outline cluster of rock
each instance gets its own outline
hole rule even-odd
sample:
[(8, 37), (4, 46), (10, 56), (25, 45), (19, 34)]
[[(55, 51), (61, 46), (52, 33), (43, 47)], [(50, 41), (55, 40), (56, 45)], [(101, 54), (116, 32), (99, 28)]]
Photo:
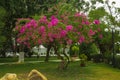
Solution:
[(18, 80), (17, 75), (13, 73), (6, 73), (0, 80)]
[[(28, 78), (28, 80), (47, 80), (47, 79), (43, 74), (38, 71), (34, 69), (29, 73)], [(19, 80), (16, 74), (14, 73), (6, 73), (0, 80)]]

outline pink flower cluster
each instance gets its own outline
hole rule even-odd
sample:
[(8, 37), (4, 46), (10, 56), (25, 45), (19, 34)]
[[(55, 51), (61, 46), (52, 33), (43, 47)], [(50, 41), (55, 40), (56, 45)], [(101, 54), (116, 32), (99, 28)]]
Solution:
[(92, 23), (99, 25), (100, 23), (100, 21), (98, 20), (94, 20), (94, 22)]
[[(51, 16), (50, 20), (45, 16), (43, 16), (37, 21), (33, 19), (27, 19), (27, 20), (24, 25), (20, 24), (20, 21), (17, 25), (15, 29), (19, 33), (18, 36), (17, 42), (21, 44), (27, 45), (29, 47), (34, 45), (50, 43), (52, 42), (52, 43), (56, 42), (55, 43), (63, 44), (65, 43), (69, 45), (75, 43), (79, 42), (80, 44), (87, 41), (87, 40), (90, 41), (89, 38), (90, 40), (92, 36), (97, 35), (95, 34), (101, 31), (101, 30), (98, 26), (97, 31), (93, 26), (93, 25), (91, 27), (92, 22), (89, 21), (83, 13), (77, 13), (73, 16), (73, 20), (70, 20), (68, 15), (68, 18), (66, 18), (68, 22), (67, 24), (65, 23), (64, 22), (65, 19), (63, 19), (59, 20), (57, 17), (53, 16)], [(101, 24), (99, 20), (95, 20), (94, 19), (93, 24), (97, 25)], [(102, 34), (99, 34), (98, 38), (102, 38)], [(62, 24), (59, 24), (60, 23)]]

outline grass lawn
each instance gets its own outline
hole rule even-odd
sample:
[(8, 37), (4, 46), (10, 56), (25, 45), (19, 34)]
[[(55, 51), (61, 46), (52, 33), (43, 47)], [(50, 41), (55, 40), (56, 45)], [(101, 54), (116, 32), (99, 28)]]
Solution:
[[(7, 58), (0, 58), (0, 63), (5, 63), (14, 62), (18, 62), (18, 57), (9, 57)], [(25, 60), (24, 58), (25, 62), (32, 61), (44, 61), (46, 59), (44, 58), (46, 57), (42, 56), (38, 58), (37, 57), (27, 58), (25, 56)], [(53, 57), (49, 56), (51, 57), (48, 59), (53, 60), (57, 59), (57, 57), (55, 56), (51, 56)]]
[(49, 80), (120, 80), (120, 69), (116, 69), (111, 67), (110, 66), (103, 63), (99, 63), (95, 64), (97, 63), (88, 62), (88, 65), (85, 67), (81, 67), (79, 66), (79, 62), (71, 62), (67, 70), (61, 71), (57, 69), (57, 67), (59, 63), (57, 62), (46, 62), (48, 63), (42, 62), (44, 63), (33, 63), (19, 64), (15, 64), (9, 65), (11, 64), (7, 65), (9, 64), (4, 65), (0, 65), (0, 77), (1, 77), (6, 73), (10, 72), (15, 73), (17, 74), (19, 79), (22, 80), (26, 80), (28, 74), (32, 69), (36, 69), (38, 70), (45, 75), (48, 79)]

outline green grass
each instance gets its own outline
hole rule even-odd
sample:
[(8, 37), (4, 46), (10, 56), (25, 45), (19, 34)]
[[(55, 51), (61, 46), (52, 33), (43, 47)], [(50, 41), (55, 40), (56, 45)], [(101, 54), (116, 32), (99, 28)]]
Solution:
[[(14, 58), (10, 57), (8, 58), (0, 58), (0, 63), (7, 63), (14, 62), (18, 62), (18, 58), (16, 57)], [(25, 58), (25, 62), (32, 61), (44, 61), (45, 59), (45, 57), (43, 56), (38, 58), (37, 57), (27, 58)], [(50, 60), (53, 60), (58, 58), (53, 56), (52, 58), (50, 55)]]
[(36, 69), (38, 70), (45, 75), (48, 79), (49, 80), (120, 80), (120, 70), (118, 69), (113, 68), (108, 65), (107, 65), (103, 63), (98, 63), (98, 64), (90, 62), (88, 64), (86, 67), (81, 67), (79, 66), (79, 62), (71, 62), (67, 70), (62, 71), (57, 69), (57, 67), (59, 63), (57, 62), (48, 62), (46, 63), (32, 63), (20, 64), (4, 65), (0, 65), (0, 77), (1, 77), (6, 73), (10, 72), (15, 73), (17, 74), (19, 79), (22, 80), (26, 80), (28, 74), (32, 69)]

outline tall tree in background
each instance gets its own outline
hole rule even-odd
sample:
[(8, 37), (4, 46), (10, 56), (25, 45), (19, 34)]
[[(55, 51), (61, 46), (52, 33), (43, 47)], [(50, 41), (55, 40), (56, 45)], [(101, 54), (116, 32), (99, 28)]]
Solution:
[[(4, 38), (5, 43), (4, 41), (4, 44), (2, 44), (5, 52), (7, 50), (5, 49), (12, 48), (13, 48), (13, 44), (12, 37), (14, 36), (13, 31), (14, 26), (15, 28), (16, 19), (19, 18), (24, 18), (34, 16), (36, 14), (40, 14), (45, 13), (49, 10), (47, 9), (57, 3), (57, 1), (45, 0), (0, 0), (0, 13), (5, 16), (0, 16), (3, 18), (1, 19), (0, 20), (2, 20), (2, 22), (0, 24), (3, 27), (0, 30), (0, 32), (2, 35), (3, 36), (7, 39), (5, 40)], [(3, 26), (2, 24), (4, 24)]]

